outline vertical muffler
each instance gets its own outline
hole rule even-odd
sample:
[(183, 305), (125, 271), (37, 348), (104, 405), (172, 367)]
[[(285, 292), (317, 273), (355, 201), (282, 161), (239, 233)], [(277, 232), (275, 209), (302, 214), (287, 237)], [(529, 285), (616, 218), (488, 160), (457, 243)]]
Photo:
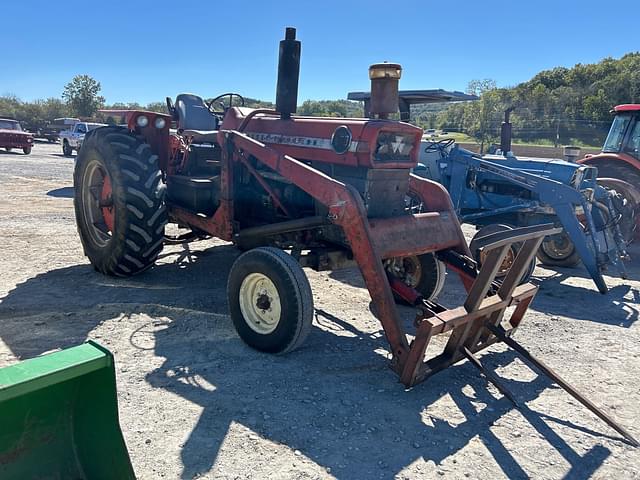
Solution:
[(501, 140), (500, 147), (502, 155), (506, 157), (511, 150), (512, 146), (512, 125), (510, 121), (510, 115), (514, 108), (515, 107), (510, 107), (504, 111), (504, 120), (501, 125)]
[(291, 27), (287, 27), (284, 40), (280, 41), (279, 48), (278, 76), (276, 92), (276, 110), (280, 113), (281, 119), (289, 119), (292, 113), (296, 113), (297, 105), (300, 62), (301, 46), (301, 42), (296, 39), (296, 29)]

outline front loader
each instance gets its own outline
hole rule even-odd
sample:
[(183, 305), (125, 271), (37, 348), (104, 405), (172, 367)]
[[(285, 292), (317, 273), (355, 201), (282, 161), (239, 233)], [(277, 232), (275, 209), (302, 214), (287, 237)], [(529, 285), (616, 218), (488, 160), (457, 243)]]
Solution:
[[(383, 327), (389, 346), (390, 365), (407, 388), (465, 357), (480, 365), (474, 353), (510, 335), (519, 324), (537, 290), (532, 284), (519, 285), (523, 272), (543, 238), (558, 231), (553, 226), (544, 225), (488, 236), (481, 247), (488, 257), (479, 271), (472, 259), (449, 195), (442, 185), (410, 173), (418, 161), (422, 129), (389, 118), (397, 109), (401, 65), (389, 63), (373, 64), (369, 70), (372, 92), (370, 118), (323, 118), (295, 116), (301, 46), (294, 29), (288, 27), (280, 48), (275, 110), (245, 108), (240, 94), (224, 94), (208, 102), (193, 94), (182, 94), (167, 102), (170, 115), (139, 111), (110, 111), (110, 115), (123, 114), (127, 127), (103, 127), (87, 134), (74, 171), (76, 220), (83, 247), (93, 266), (104, 274), (126, 277), (150, 269), (165, 243), (185, 242), (213, 236), (233, 243), (245, 252), (236, 259), (227, 279), (229, 314), (242, 341), (263, 352), (286, 353), (301, 345), (310, 330), (314, 311), (312, 291), (302, 267), (322, 271), (357, 265), (372, 299), (372, 309)], [(444, 264), (460, 275), (469, 295), (461, 308), (447, 309), (433, 301), (444, 281)], [(399, 300), (418, 308), (414, 332), (407, 332), (394, 301)], [(494, 278), (513, 243), (523, 244), (507, 277), (500, 283)], [(434, 335), (449, 334), (446, 350), (425, 362), (425, 353)], [(184, 229), (169, 236), (167, 222)], [(515, 307), (504, 324), (503, 319), (509, 307)], [(495, 376), (485, 371), (487, 377), (500, 386)], [(419, 199), (418, 207), (407, 198)]]
[(59, 479), (134, 480), (135, 476), (119, 424), (114, 359), (110, 352), (96, 343), (90, 341), (84, 344), (24, 361), (0, 369), (0, 478), (4, 480)]

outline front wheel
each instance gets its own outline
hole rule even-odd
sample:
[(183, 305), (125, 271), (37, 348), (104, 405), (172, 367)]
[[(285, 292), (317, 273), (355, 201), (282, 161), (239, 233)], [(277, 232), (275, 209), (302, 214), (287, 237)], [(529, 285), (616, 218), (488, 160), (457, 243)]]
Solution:
[(23, 148), (23, 152), (25, 155), (29, 155), (31, 153), (32, 149), (32, 147), (25, 147)]
[[(478, 247), (481, 243), (480, 239), (488, 235), (504, 231), (512, 230), (512, 226), (501, 224), (491, 224), (481, 228), (473, 237), (469, 245), (470, 250), (479, 269), (486, 259), (486, 253)], [(518, 243), (512, 245), (505, 257), (495, 278), (501, 280), (505, 278), (509, 270), (513, 264), (518, 253), (522, 245)], [(520, 284), (528, 282), (535, 271), (536, 263), (536, 259), (534, 256), (526, 269), (520, 282)]]
[(164, 198), (165, 188), (157, 157), (143, 140), (118, 127), (102, 127), (91, 132), (77, 158), (74, 173), (74, 203), (77, 227), (86, 254), (95, 269), (105, 274), (119, 276), (130, 276), (144, 271), (153, 265), (163, 246), (165, 225), (168, 219)]
[(63, 142), (62, 148), (64, 156), (71, 157), (73, 153), (73, 149), (72, 148), (66, 140)]
[(405, 257), (395, 257), (384, 263), (387, 271), (420, 293), (423, 298), (428, 301), (434, 300), (441, 292), (445, 282), (446, 270), (444, 263), (438, 260), (433, 253)]
[(542, 264), (550, 266), (556, 266), (569, 268), (574, 267), (580, 263), (580, 257), (573, 243), (567, 233), (563, 231), (561, 233), (551, 236), (545, 238), (542, 243), (537, 253), (538, 258)]
[(270, 353), (286, 353), (300, 346), (310, 332), (313, 316), (313, 299), (310, 285), (300, 265), (291, 256), (279, 249), (271, 247), (259, 247), (243, 253), (234, 263), (228, 278), (227, 291), (230, 314), (236, 330), (243, 341), (255, 349)]

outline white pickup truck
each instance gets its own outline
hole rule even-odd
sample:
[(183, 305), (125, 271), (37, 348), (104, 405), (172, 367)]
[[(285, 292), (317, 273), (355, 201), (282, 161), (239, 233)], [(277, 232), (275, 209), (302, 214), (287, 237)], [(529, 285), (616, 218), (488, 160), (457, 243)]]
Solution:
[(76, 122), (70, 130), (62, 131), (59, 135), (62, 145), (63, 154), (66, 156), (72, 156), (74, 149), (77, 153), (81, 147), (85, 134), (94, 129), (99, 127), (106, 126), (106, 124), (85, 122)]

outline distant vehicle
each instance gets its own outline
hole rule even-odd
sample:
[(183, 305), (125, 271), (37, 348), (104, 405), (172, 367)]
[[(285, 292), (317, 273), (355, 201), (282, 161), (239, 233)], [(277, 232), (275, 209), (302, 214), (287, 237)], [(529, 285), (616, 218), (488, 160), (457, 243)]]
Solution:
[(9, 118), (0, 118), (0, 148), (4, 148), (8, 153), (14, 148), (18, 148), (22, 149), (23, 153), (27, 155), (31, 153), (34, 138), (33, 134), (24, 131), (17, 120)]
[(79, 118), (69, 118), (65, 117), (63, 118), (57, 118), (38, 127), (36, 134), (36, 138), (43, 138), (51, 142), (58, 142), (61, 131), (72, 129), (75, 124), (81, 121)]
[(425, 131), (424, 129), (424, 134), (429, 135), (435, 135), (436, 133), (436, 129), (426, 129)]
[(62, 141), (62, 148), (64, 156), (72, 156), (74, 149), (77, 153), (80, 149), (86, 133), (100, 127), (107, 126), (106, 124), (85, 122), (76, 122), (72, 129), (60, 132), (59, 136)]

